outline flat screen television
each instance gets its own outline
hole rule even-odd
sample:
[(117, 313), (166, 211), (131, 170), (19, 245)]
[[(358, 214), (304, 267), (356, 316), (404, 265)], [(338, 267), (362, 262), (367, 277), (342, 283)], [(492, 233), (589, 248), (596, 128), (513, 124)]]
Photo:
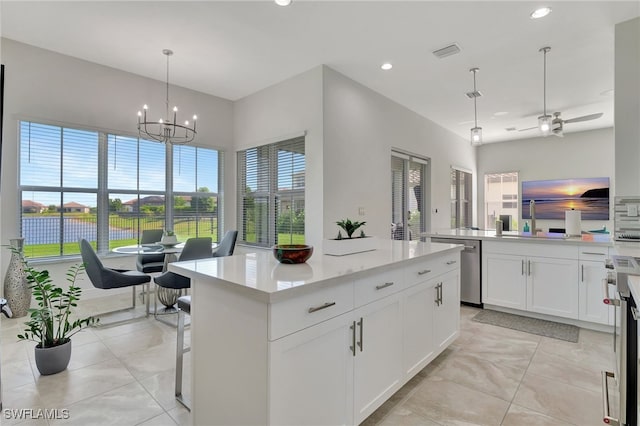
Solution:
[(548, 219), (565, 220), (565, 210), (573, 209), (582, 211), (581, 216), (583, 220), (609, 220), (609, 177), (585, 178), (553, 180), (522, 181), (522, 219), (530, 219), (530, 200), (535, 200), (536, 219)]

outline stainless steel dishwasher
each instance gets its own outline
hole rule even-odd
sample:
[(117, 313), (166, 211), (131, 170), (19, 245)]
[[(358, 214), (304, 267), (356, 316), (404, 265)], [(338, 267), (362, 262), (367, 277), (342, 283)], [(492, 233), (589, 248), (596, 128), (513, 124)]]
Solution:
[(482, 307), (481, 288), (481, 240), (466, 240), (454, 238), (431, 237), (431, 242), (465, 245), (461, 253), (461, 257), (460, 298), (462, 303), (478, 307)]

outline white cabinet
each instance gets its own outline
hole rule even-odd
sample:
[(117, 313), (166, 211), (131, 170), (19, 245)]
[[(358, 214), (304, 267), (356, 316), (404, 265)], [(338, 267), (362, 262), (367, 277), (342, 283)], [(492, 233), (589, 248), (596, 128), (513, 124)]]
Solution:
[(504, 254), (487, 253), (483, 255), (483, 302), (485, 303), (522, 310), (526, 309), (526, 257)]
[(574, 245), (550, 243), (486, 242), (483, 247), (483, 302), (487, 304), (560, 317), (611, 325), (614, 323), (610, 309), (602, 303), (602, 279), (606, 277), (604, 262), (608, 255), (608, 248), (604, 246), (595, 246), (584, 243)]
[(355, 334), (356, 346), (354, 359), (354, 392), (355, 424), (360, 423), (381, 405), (400, 388), (403, 376), (402, 365), (402, 322), (401, 299), (400, 294), (396, 294), (361, 307), (355, 311)]
[(349, 346), (353, 344), (352, 315), (348, 313), (313, 326), (269, 343), (270, 363), (270, 376), (269, 391), (270, 399), (269, 424), (277, 425), (286, 424), (309, 424), (326, 425), (353, 424), (353, 353)]
[(459, 284), (459, 272), (456, 270), (447, 273), (436, 279), (435, 292), (435, 306), (433, 318), (435, 346), (439, 353), (452, 343), (458, 335), (460, 311)]
[(404, 292), (403, 323), (404, 345), (403, 358), (403, 367), (405, 375), (412, 377), (425, 367), (434, 356), (434, 329), (433, 322), (436, 297), (435, 285), (439, 282), (434, 279), (410, 287)]
[(527, 310), (534, 312), (562, 317), (578, 319), (578, 261), (571, 259), (531, 257), (527, 259)]

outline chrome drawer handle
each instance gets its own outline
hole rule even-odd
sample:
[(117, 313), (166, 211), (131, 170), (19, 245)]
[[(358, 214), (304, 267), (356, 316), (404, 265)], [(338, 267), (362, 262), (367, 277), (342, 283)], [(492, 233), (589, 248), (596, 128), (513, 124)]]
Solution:
[(592, 252), (582, 252), (582, 254), (589, 255), (605, 256), (605, 254), (604, 253)]
[(603, 302), (605, 304), (615, 306), (620, 306), (620, 300), (616, 299), (613, 299), (609, 297), (608, 281), (606, 278), (602, 280)]
[(449, 261), (446, 262), (447, 265), (451, 265), (457, 263), (457, 261), (453, 260)]
[(312, 307), (308, 309), (308, 313), (311, 313), (328, 308), (335, 305), (337, 303), (335, 302), (327, 302), (320, 306), (316, 307)]
[(376, 285), (376, 290), (380, 290), (391, 286), (394, 285), (394, 282), (386, 282), (386, 283), (378, 285)]
[(419, 271), (418, 274), (419, 275), (423, 275), (431, 272), (431, 270), (421, 270), (423, 271)]
[(609, 396), (608, 387), (608, 377), (614, 378), (614, 373), (606, 371), (602, 371), (602, 384), (603, 406), (603, 422), (609, 425), (615, 426), (619, 426), (619, 419), (614, 418), (610, 416)]

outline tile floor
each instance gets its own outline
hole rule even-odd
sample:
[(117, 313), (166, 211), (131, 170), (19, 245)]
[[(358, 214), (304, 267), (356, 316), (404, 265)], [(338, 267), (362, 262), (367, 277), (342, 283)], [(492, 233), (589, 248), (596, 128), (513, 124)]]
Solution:
[[(609, 334), (581, 330), (579, 343), (575, 344), (470, 321), (477, 309), (461, 307), (461, 335), (458, 340), (366, 420), (365, 425), (449, 425), (458, 424), (503, 425), (602, 425), (600, 371), (613, 365), (611, 342)], [(2, 356), (3, 408), (56, 408), (70, 410), (67, 420), (37, 420), (17, 421), (0, 412), (2, 425), (22, 424), (27, 425), (65, 424), (90, 425), (190, 425), (190, 413), (176, 403), (173, 397), (175, 350), (175, 329), (149, 317), (118, 326), (88, 329), (75, 336), (71, 362), (67, 371), (51, 376), (40, 376), (35, 367), (31, 342), (16, 342), (15, 336), (24, 321), (2, 319), (0, 337)], [(188, 373), (184, 383), (188, 391)], [(189, 354), (185, 359), (188, 372)]]

